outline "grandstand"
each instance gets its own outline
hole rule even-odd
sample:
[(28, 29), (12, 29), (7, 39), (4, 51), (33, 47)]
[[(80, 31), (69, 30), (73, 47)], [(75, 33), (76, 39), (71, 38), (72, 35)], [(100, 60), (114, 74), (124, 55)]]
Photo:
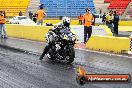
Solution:
[(9, 16), (7, 17), (12, 16), (17, 16), (21, 10), (24, 15), (25, 15), (27, 8), (29, 4), (30, 0), (0, 0), (0, 10), (5, 11), (6, 12), (6, 16)]
[(110, 6), (109, 4), (108, 9), (111, 9), (116, 11), (118, 13), (116, 14), (122, 15), (125, 11), (127, 7), (131, 1), (132, 0), (111, 0), (110, 2)]
[(102, 13), (101, 14), (109, 12), (108, 11), (107, 6), (108, 8), (109, 3), (104, 3), (104, 0), (93, 0), (94, 2), (95, 7), (96, 11), (96, 13), (100, 13), (100, 9)]
[(129, 14), (131, 18), (132, 16), (132, 9), (131, 7), (128, 11), (128, 16)]
[(95, 8), (93, 1), (94, 0), (40, 0), (40, 3), (45, 5), (44, 6), (44, 7), (48, 17), (57, 17), (62, 16), (77, 17), (80, 13), (83, 14), (84, 14), (85, 10), (85, 8), (90, 8), (92, 13), (96, 14), (94, 13), (96, 13)]
[[(83, 14), (84, 14), (85, 10), (83, 9), (88, 8), (90, 8), (92, 13), (99, 13), (100, 8), (102, 11), (102, 15), (105, 11), (106, 12), (111, 9), (115, 11), (116, 10), (118, 14), (122, 16), (123, 15), (130, 15), (132, 18), (131, 7), (129, 5), (129, 2), (130, 4), (131, 0), (0, 0), (0, 10), (5, 11), (6, 11), (6, 14), (8, 17), (13, 16), (17, 16), (21, 10), (24, 15), (28, 16), (28, 11), (30, 11), (34, 13), (36, 12), (40, 4), (44, 4), (44, 10), (46, 11), (47, 15), (47, 17), (51, 17), (54, 18), (62, 16), (77, 17), (80, 13)], [(129, 8), (127, 7), (129, 6), (131, 8)]]
[(40, 7), (40, 0), (30, 0), (30, 2), (27, 9), (27, 15), (28, 17), (28, 12), (31, 11), (32, 13), (36, 13), (36, 10), (37, 12), (39, 5)]
[(132, 1), (129, 5), (129, 7), (127, 13), (129, 15), (132, 17)]

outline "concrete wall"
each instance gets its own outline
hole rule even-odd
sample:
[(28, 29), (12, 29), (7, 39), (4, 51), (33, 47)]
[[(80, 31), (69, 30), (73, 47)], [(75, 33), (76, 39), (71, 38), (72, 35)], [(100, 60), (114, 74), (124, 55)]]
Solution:
[[(86, 48), (89, 49), (103, 51), (117, 53), (121, 53), (123, 51), (129, 51), (130, 47), (129, 49), (130, 45), (129, 42), (129, 38), (120, 37), (106, 36), (92, 36), (88, 42), (86, 44)], [(27, 39), (31, 40), (40, 41), (46, 42), (46, 40), (44, 36), (48, 31), (51, 27), (38, 26), (34, 26), (20, 25), (12, 25), (8, 24), (10, 25), (6, 25), (7, 29), (7, 35), (11, 37), (13, 37)]]
[(117, 53), (121, 53), (125, 51), (129, 51), (130, 49), (129, 38), (119, 37), (105, 36), (92, 36), (88, 42), (86, 44), (86, 48), (89, 49), (103, 51)]
[(28, 26), (24, 25), (26, 26), (22, 25), (9, 25), (5, 26), (7, 27), (7, 35), (11, 37), (22, 38), (31, 40), (40, 41), (46, 42), (45, 36), (44, 36), (48, 31), (51, 27), (47, 27), (37, 26)]

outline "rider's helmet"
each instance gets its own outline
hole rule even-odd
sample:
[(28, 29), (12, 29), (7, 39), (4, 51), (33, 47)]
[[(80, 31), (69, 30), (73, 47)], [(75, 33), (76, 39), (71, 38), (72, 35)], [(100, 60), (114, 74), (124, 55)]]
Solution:
[(65, 16), (66, 17), (63, 17), (62, 21), (64, 26), (66, 27), (70, 27), (70, 18)]

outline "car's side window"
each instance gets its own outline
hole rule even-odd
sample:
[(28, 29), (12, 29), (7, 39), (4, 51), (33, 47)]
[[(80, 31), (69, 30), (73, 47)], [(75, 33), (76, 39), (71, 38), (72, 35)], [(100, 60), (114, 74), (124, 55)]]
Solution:
[(99, 15), (95, 15), (95, 18), (99, 18)]
[(18, 20), (21, 20), (20, 16), (19, 18), (18, 16)]
[(16, 16), (15, 18), (14, 16), (14, 20), (17, 20)]

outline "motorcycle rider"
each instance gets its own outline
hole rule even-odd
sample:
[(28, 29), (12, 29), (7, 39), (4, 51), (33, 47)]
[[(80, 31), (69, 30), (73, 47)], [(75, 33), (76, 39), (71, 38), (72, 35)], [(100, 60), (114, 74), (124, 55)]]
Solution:
[[(52, 45), (56, 40), (56, 38), (54, 37), (61, 36), (63, 37), (63, 34), (66, 34), (69, 40), (72, 41), (72, 36), (75, 35), (71, 32), (70, 23), (70, 18), (68, 17), (63, 17), (62, 22), (59, 23), (53, 26), (54, 27), (50, 30), (49, 31), (46, 35), (46, 39), (48, 40), (48, 45), (45, 46), (47, 47), (45, 47), (43, 52), (39, 59), (42, 60), (46, 53), (48, 52)], [(52, 37), (49, 36), (52, 35)]]

